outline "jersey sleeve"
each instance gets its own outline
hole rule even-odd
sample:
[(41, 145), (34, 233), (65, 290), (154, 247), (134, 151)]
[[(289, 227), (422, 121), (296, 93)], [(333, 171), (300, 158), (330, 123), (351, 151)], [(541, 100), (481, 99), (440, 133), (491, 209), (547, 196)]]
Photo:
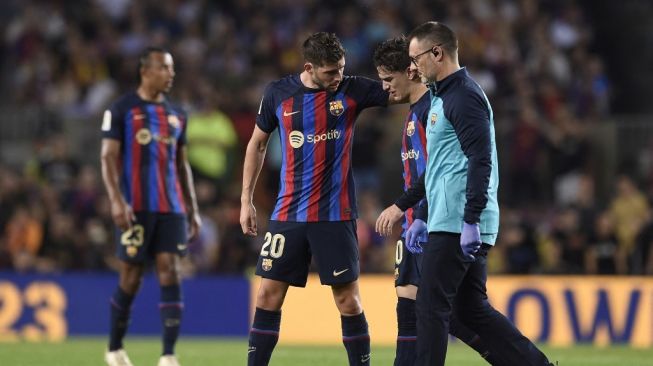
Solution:
[(101, 129), (102, 133), (102, 138), (108, 138), (122, 140), (123, 136), (125, 119), (124, 113), (117, 103), (114, 103), (104, 112)]
[(189, 120), (188, 119), (188, 115), (183, 109), (179, 109), (178, 112), (182, 130), (178, 140), (178, 146), (183, 146), (187, 144), (187, 128)]
[(256, 125), (263, 131), (267, 133), (272, 133), (277, 127), (279, 122), (275, 112), (276, 112), (275, 98), (272, 85), (268, 85), (261, 100), (258, 113), (256, 119)]
[(417, 182), (416, 182), (407, 190), (395, 201), (395, 205), (396, 205), (404, 212), (409, 208), (413, 207), (425, 198), (426, 194), (425, 187), (425, 174), (422, 174)]
[(419, 103), (416, 109), (416, 116), (420, 125), (421, 125), (423, 129), (426, 129), (429, 117), (430, 111), (431, 101), (429, 93), (427, 91), (426, 95), (421, 98), (418, 102)]
[(445, 109), (445, 114), (452, 124), (463, 151), (468, 160), (466, 196), (467, 201), (464, 210), (464, 221), (468, 223), (480, 223), (480, 215), (487, 205), (489, 181), (492, 169), (492, 148), (490, 124), (490, 114), (488, 106), (483, 95), (469, 88), (461, 88)]
[(353, 76), (354, 82), (356, 86), (354, 93), (354, 97), (358, 100), (360, 110), (371, 107), (380, 106), (384, 107), (388, 105), (389, 93), (383, 89), (382, 82), (359, 76)]

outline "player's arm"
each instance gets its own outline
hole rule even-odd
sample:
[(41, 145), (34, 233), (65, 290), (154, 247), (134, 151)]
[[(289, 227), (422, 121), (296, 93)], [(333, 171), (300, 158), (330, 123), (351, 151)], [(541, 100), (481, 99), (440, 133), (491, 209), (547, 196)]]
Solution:
[(198, 233), (201, 226), (201, 217), (199, 213), (192, 172), (187, 156), (187, 149), (186, 145), (180, 145), (177, 151), (177, 170), (180, 183), (188, 211), (188, 215), (190, 222), (190, 239), (195, 238)]
[(240, 223), (244, 234), (256, 237), (257, 233), (256, 210), (253, 203), (253, 197), (254, 191), (258, 177), (262, 168), (270, 136), (270, 134), (260, 129), (258, 125), (255, 125), (252, 136), (247, 146), (243, 170), (243, 178), (241, 198), (241, 202)]
[(455, 97), (445, 111), (452, 124), (463, 151), (468, 160), (466, 195), (466, 202), (463, 220), (469, 224), (476, 224), (480, 222), (481, 212), (485, 209), (488, 199), (488, 190), (490, 177), (492, 169), (492, 149), (489, 112), (487, 105), (482, 95), (467, 89), (463, 89)]
[(103, 138), (101, 148), (101, 168), (103, 181), (110, 201), (113, 221), (121, 230), (128, 230), (136, 219), (131, 207), (126, 201), (119, 187), (119, 182), (120, 172), (118, 163), (121, 156), (121, 143), (119, 140), (110, 138)]
[(375, 224), (376, 231), (382, 235), (387, 236), (391, 235), (393, 225), (400, 220), (406, 210), (418, 204), (425, 196), (424, 174), (422, 174), (417, 182), (406, 191), (396, 200), (394, 204), (386, 208), (379, 216)]

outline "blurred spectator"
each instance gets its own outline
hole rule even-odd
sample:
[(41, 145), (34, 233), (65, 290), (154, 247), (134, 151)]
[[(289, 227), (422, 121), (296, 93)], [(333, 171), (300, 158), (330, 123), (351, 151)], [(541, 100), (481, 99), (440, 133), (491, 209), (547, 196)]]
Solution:
[(550, 156), (550, 162), (554, 187), (555, 200), (557, 204), (563, 206), (571, 204), (579, 194), (580, 190), (580, 183), (581, 175), (586, 167), (589, 154), (589, 143), (587, 139), (585, 128), (575, 118), (570, 112), (566, 106), (562, 106), (556, 110), (555, 117), (551, 126), (546, 128), (546, 132), (545, 136), (549, 142)]
[(554, 218), (553, 225), (548, 244), (548, 249), (551, 253), (552, 261), (548, 270), (554, 273), (565, 273), (580, 274), (585, 272), (586, 260), (586, 238), (586, 234), (580, 231), (578, 210), (573, 205), (560, 210)]
[(75, 158), (70, 154), (68, 142), (66, 141), (64, 136), (56, 135), (50, 138), (40, 153), (39, 169), (41, 178), (49, 185), (58, 190), (64, 192), (72, 188), (74, 181), (79, 169), (79, 165)]
[(618, 244), (614, 229), (614, 225), (611, 217), (609, 213), (605, 212), (600, 215), (596, 221), (596, 226), (589, 241), (589, 246), (587, 268), (587, 272), (591, 274), (625, 274), (626, 270), (625, 263), (618, 253)]
[(514, 130), (509, 157), (510, 171), (510, 178), (508, 183), (512, 193), (509, 197), (509, 201), (512, 205), (519, 203), (527, 202), (532, 200), (537, 201), (543, 200), (547, 195), (542, 183), (544, 176), (540, 173), (544, 158), (543, 149), (544, 142), (540, 130), (540, 123), (536, 111), (532, 105), (527, 105), (520, 111)]
[[(614, 222), (616, 235), (618, 242), (618, 256), (624, 261), (631, 256), (634, 250), (636, 237), (650, 218), (650, 208), (646, 197), (637, 187), (631, 178), (626, 175), (620, 175), (617, 179), (615, 195), (610, 205), (610, 213)], [(622, 264), (620, 268), (625, 268), (626, 264)]]
[(99, 188), (99, 181), (98, 172), (95, 167), (88, 165), (81, 166), (81, 168), (75, 184), (69, 195), (68, 204), (64, 204), (67, 208), (71, 210), (77, 223), (84, 223), (88, 220), (97, 216), (97, 201), (103, 193)]
[[(204, 213), (201, 214), (202, 222), (202, 226), (196, 238), (189, 242), (188, 251), (188, 257), (183, 259), (183, 265), (184, 269), (182, 272), (186, 275), (210, 273), (216, 271), (216, 264), (218, 260), (220, 247), (219, 245), (220, 241), (218, 229), (212, 217)], [(205, 210), (200, 212), (207, 212)]]
[(376, 220), (382, 209), (377, 193), (372, 191), (363, 191), (358, 198), (359, 218), (357, 221), (357, 232), (361, 270), (365, 272), (385, 272), (390, 273), (391, 267), (394, 262), (388, 260), (389, 247), (394, 254), (394, 246), (388, 247), (384, 246), (386, 240), (375, 231), (375, 226)]
[(37, 265), (37, 257), (43, 242), (43, 227), (41, 222), (29, 211), (27, 207), (20, 205), (14, 211), (6, 226), (5, 230), (7, 251), (10, 257), (13, 267), (18, 271), (26, 271), (34, 269)]
[(649, 221), (637, 237), (637, 244), (632, 257), (632, 273), (639, 275), (653, 275), (653, 221)]
[(233, 179), (233, 173), (236, 162), (236, 151), (237, 137), (233, 127), (232, 122), (228, 116), (216, 108), (219, 101), (215, 92), (211, 90), (206, 90), (207, 95), (200, 110), (190, 116), (186, 132), (188, 143), (188, 159), (193, 171), (195, 180), (207, 180), (216, 187), (217, 191), (213, 203), (219, 202), (226, 187)]
[(504, 270), (510, 273), (521, 274), (526, 274), (533, 273), (538, 269), (539, 261), (537, 250), (537, 243), (534, 228), (524, 221), (519, 212), (512, 209), (504, 208), (502, 213), (501, 222), (501, 234), (498, 248), (500, 247), (505, 257)]

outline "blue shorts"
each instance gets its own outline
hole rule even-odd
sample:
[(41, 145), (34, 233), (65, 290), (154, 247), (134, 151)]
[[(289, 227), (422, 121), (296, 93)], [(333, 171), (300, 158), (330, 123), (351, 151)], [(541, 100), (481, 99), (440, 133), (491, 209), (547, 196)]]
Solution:
[(121, 260), (132, 263), (142, 263), (155, 257), (156, 253), (165, 252), (175, 253), (181, 256), (186, 256), (188, 239), (186, 214), (182, 214), (143, 212), (135, 213), (137, 221), (133, 225), (131, 229), (126, 231), (117, 230), (116, 240), (117, 248), (117, 255)]
[(355, 220), (328, 222), (284, 222), (271, 220), (262, 246), (257, 265), (256, 274), (262, 277), (288, 283), (292, 286), (305, 287), (312, 256), (319, 270), (320, 281), (324, 285), (332, 285), (352, 282), (358, 279), (359, 271), (359, 255)]
[(403, 238), (397, 241), (395, 255), (395, 268), (394, 272), (395, 282), (395, 287), (401, 286), (412, 285), (419, 286), (419, 282), (421, 275), (422, 254), (414, 254), (407, 250), (405, 246), (405, 239)]

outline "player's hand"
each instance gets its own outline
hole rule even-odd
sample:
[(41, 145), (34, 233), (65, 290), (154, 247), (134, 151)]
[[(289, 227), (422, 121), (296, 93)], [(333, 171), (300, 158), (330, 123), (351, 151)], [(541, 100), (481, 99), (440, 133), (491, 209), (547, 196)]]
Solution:
[(426, 223), (420, 219), (415, 219), (411, 226), (407, 229), (405, 237), (406, 241), (406, 247), (411, 253), (415, 254), (422, 253), (422, 248), (421, 243), (427, 241), (428, 232)]
[(189, 218), (190, 229), (189, 236), (189, 240), (193, 240), (199, 235), (200, 229), (202, 225), (202, 220), (200, 215), (198, 212), (194, 212)]
[(257, 229), (256, 210), (252, 202), (248, 203), (241, 203), (240, 222), (242, 230), (245, 235), (253, 236), (257, 236)]
[(375, 228), (376, 232), (383, 236), (388, 236), (392, 234), (392, 229), (395, 223), (400, 220), (404, 213), (399, 207), (394, 204), (385, 209), (379, 216), (376, 222)]
[(475, 260), (474, 254), (480, 249), (481, 243), (480, 231), (479, 224), (469, 224), (463, 221), (463, 225), (461, 233), (460, 245), (462, 249), (464, 257), (468, 260), (473, 261)]
[(116, 199), (111, 201), (111, 210), (112, 218), (117, 227), (121, 229), (122, 231), (126, 231), (132, 228), (132, 224), (137, 221), (134, 213), (130, 205), (121, 199)]

